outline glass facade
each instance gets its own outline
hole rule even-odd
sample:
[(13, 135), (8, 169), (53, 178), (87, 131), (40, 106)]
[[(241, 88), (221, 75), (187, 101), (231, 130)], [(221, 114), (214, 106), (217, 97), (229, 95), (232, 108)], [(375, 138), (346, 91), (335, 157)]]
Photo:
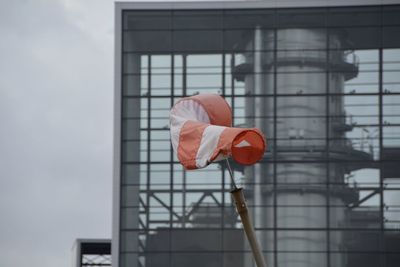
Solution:
[(281, 9), (169, 10), (123, 10), (122, 15), (122, 57), (121, 89), (121, 121), (119, 243), (119, 266), (174, 267), (254, 266), (249, 248), (231, 200), (229, 174), (224, 164), (215, 163), (204, 169), (192, 171), (184, 171), (172, 150), (169, 137), (169, 109), (179, 98), (196, 94), (215, 93), (224, 96), (232, 108), (235, 126), (258, 127), (266, 134), (268, 148), (262, 161), (253, 166), (245, 168), (233, 163), (235, 181), (243, 186), (258, 237), (269, 267), (291, 267), (398, 266), (400, 257), (400, 5), (379, 6)]

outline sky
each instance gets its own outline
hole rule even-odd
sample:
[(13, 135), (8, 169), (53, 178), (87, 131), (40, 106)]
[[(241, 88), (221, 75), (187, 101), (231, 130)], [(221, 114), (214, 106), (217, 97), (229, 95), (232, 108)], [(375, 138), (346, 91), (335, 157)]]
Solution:
[(16, 0), (10, 1), (0, 0), (0, 219), (0, 267), (35, 266), (72, 266), (72, 248), (75, 238), (111, 238), (112, 146), (113, 100), (113, 27), (114, 1), (96, 0)]

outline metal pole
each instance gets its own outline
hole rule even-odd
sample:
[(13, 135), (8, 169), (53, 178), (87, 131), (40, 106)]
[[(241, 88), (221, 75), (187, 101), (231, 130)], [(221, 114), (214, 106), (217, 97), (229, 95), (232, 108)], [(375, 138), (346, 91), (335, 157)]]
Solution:
[(232, 196), (234, 200), (237, 211), (241, 219), (242, 224), (246, 235), (250, 245), (257, 267), (267, 267), (259, 244), (255, 234), (253, 226), (251, 222), (249, 214), (244, 196), (242, 189), (237, 187), (234, 181), (232, 173), (228, 159), (226, 159), (227, 164), (234, 188), (231, 192)]
[(235, 202), (236, 209), (241, 219), (243, 226), (245, 232), (251, 248), (257, 267), (267, 267), (260, 247), (255, 235), (254, 229), (251, 222), (247, 207), (242, 188), (237, 188), (233, 190), (232, 189), (231, 193)]

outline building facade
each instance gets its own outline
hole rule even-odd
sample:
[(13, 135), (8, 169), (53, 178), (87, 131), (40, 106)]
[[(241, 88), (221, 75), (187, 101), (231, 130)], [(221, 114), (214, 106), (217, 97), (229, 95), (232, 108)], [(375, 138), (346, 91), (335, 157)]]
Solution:
[(235, 180), (244, 187), (251, 211), (256, 232), (269, 267), (292, 267), (396, 266), (400, 259), (400, 6), (396, 1), (350, 0), (331, 3), (327, 1), (202, 2), (116, 3), (115, 58), (115, 131), (112, 266), (172, 267), (189, 266), (254, 266), (251, 253), (231, 201), (229, 174), (224, 164), (215, 163), (204, 169), (193, 171), (184, 171), (172, 150), (169, 138), (169, 109), (179, 98), (196, 94), (213, 93), (222, 95), (232, 107), (234, 126), (259, 127), (267, 136), (268, 148), (262, 161), (249, 168), (232, 163)]
[(104, 266), (102, 267), (112, 266), (111, 259), (111, 239), (76, 239), (73, 246), (74, 258), (74, 262), (72, 266), (75, 267), (86, 267), (90, 266), (93, 267), (97, 267)]

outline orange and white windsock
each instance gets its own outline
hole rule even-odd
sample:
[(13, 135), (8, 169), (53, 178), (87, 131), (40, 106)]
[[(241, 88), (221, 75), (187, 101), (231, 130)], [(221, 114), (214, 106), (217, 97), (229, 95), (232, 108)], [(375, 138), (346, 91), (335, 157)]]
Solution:
[(193, 169), (204, 168), (212, 162), (226, 158), (230, 156), (236, 161), (241, 164), (248, 165), (253, 164), (262, 158), (266, 145), (263, 135), (257, 128), (236, 128), (232, 127), (232, 114), (230, 106), (221, 96), (214, 94), (201, 94), (199, 95), (183, 98), (176, 103), (172, 108), (170, 114), (170, 124), (171, 140), (173, 148), (181, 164), (187, 169)]

